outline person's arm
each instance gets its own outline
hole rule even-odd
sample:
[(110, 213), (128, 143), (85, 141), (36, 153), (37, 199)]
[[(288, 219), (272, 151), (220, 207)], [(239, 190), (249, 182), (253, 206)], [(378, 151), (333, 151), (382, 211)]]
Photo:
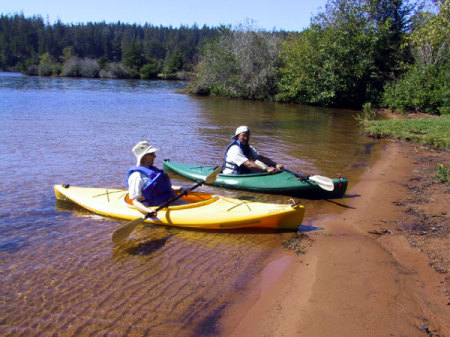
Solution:
[(277, 163), (272, 160), (269, 158), (262, 155), (260, 155), (257, 157), (257, 161), (258, 160), (262, 162), (268, 166), (272, 167), (276, 167)]
[(176, 194), (178, 193), (182, 193), (184, 192), (189, 193), (191, 190), (191, 188), (188, 188), (176, 185), (172, 185), (172, 189)]
[(128, 187), (129, 197), (132, 201), (133, 205), (135, 206), (137, 210), (145, 215), (149, 213), (149, 209), (142, 203), (143, 198), (144, 199), (142, 194), (143, 182), (142, 178), (139, 172), (133, 172), (130, 176), (128, 180)]
[(267, 170), (271, 168), (269, 167), (265, 168), (255, 163), (255, 161), (248, 160), (241, 164), (245, 166), (248, 168), (253, 171), (262, 172), (270, 172)]
[[(230, 162), (234, 162), (236, 165), (240, 166), (244, 165), (249, 169), (253, 171), (260, 172), (265, 172), (274, 173), (281, 169), (282, 164), (280, 168), (276, 168), (277, 164), (269, 159), (261, 155), (252, 147), (251, 148), (252, 154), (252, 158), (255, 158), (255, 160), (251, 160), (246, 157), (241, 149), (236, 144), (230, 148), (228, 153)], [(267, 167), (263, 167), (257, 164), (256, 161), (257, 160), (269, 166)], [(270, 167), (272, 163), (274, 167)], [(266, 159), (266, 162), (262, 161)]]
[(136, 199), (132, 199), (133, 204), (136, 208), (139, 211), (143, 214), (146, 215), (148, 214), (150, 210), (146, 207), (143, 203)]
[(267, 165), (268, 167), (264, 169), (261, 170), (266, 172), (273, 173), (277, 172), (283, 168), (283, 166), (282, 164), (278, 164), (269, 158), (262, 155), (258, 155), (257, 160), (258, 160)]

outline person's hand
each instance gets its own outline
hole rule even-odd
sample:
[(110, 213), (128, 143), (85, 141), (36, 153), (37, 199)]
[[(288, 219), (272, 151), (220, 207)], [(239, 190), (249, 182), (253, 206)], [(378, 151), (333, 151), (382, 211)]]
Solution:
[(266, 169), (266, 173), (267, 172), (272, 174), (278, 172), (278, 169), (273, 167), (267, 167)]
[(277, 170), (282, 170), (284, 167), (284, 165), (282, 164), (277, 164), (276, 167)]
[(183, 192), (183, 188), (180, 186), (176, 185), (172, 185), (172, 190), (176, 193), (181, 193)]
[(146, 219), (151, 218), (152, 218), (156, 217), (157, 213), (155, 211), (151, 211), (149, 212), (145, 215), (145, 217)]

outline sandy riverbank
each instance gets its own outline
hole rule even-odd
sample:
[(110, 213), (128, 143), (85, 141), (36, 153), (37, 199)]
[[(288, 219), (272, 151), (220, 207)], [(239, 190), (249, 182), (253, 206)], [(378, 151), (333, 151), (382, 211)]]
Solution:
[(285, 337), (298, 336), (450, 336), (449, 263), (449, 184), (431, 184), (439, 163), (449, 163), (449, 152), (437, 152), (391, 141), (383, 151), (382, 158), (366, 171), (360, 183), (350, 188), (349, 193), (360, 197), (345, 200), (349, 208), (335, 219), (314, 224), (326, 230), (308, 234), (304, 241), (308, 247), (305, 255), (297, 255), (290, 251), (281, 251), (266, 267), (258, 280), (227, 309), (220, 324), (224, 336)]

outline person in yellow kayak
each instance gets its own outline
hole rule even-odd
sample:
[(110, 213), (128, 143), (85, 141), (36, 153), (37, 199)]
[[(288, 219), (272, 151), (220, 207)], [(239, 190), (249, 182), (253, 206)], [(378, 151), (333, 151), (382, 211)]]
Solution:
[[(129, 197), (132, 200), (133, 204), (141, 213), (146, 214), (149, 212), (148, 206), (157, 206), (174, 197), (176, 192), (182, 192), (181, 186), (172, 186), (170, 179), (166, 173), (159, 169), (153, 166), (156, 156), (155, 152), (160, 150), (153, 147), (146, 141), (141, 141), (134, 146), (132, 150), (137, 159), (137, 164), (129, 169), (127, 177), (127, 182)], [(173, 204), (185, 203), (182, 200)]]
[(264, 172), (275, 173), (279, 171), (284, 167), (282, 164), (278, 164), (269, 158), (262, 155), (258, 152), (249, 144), (250, 138), (250, 129), (246, 126), (239, 126), (236, 130), (231, 143), (227, 147), (225, 153), (222, 173), (227, 174), (243, 174), (257, 172)]

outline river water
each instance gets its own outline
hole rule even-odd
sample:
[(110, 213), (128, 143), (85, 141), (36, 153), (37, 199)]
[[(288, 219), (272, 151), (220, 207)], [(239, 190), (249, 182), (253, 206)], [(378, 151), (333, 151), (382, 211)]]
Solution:
[[(360, 175), (377, 156), (381, 143), (361, 136), (353, 117), (356, 112), (304, 106), (212, 98), (198, 98), (176, 93), (187, 84), (182, 82), (78, 79), (27, 77), (18, 74), (0, 73), (0, 267), (0, 335), (8, 336), (220, 336), (220, 318), (227, 306), (263, 268), (265, 262), (293, 233), (232, 232), (224, 233), (149, 226), (139, 226), (125, 243), (115, 247), (111, 241), (111, 233), (126, 222), (98, 216), (67, 203), (54, 200), (53, 184), (65, 183), (81, 186), (125, 188), (126, 171), (136, 161), (130, 148), (144, 138), (160, 149), (155, 164), (162, 168), (162, 159), (212, 165), (221, 165), (224, 150), (238, 125), (248, 125), (252, 132), (251, 144), (262, 153), (296, 171), (329, 176), (343, 175), (350, 179), (349, 188), (358, 181)], [(328, 218), (344, 210), (349, 198), (358, 196), (349, 195), (339, 200), (302, 200), (307, 212), (301, 229), (312, 229), (317, 219)], [(205, 186), (198, 190), (266, 202), (289, 203), (289, 197), (234, 191)], [(172, 174), (173, 183), (189, 187), (193, 183)]]

